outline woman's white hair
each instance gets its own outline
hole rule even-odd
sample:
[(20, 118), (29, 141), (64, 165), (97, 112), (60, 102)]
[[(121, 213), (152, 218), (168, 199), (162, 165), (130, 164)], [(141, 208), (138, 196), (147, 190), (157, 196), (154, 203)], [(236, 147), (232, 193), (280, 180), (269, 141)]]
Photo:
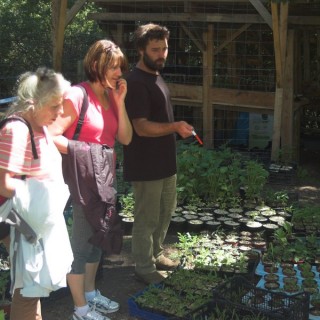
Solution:
[(70, 86), (70, 82), (65, 79), (61, 73), (58, 73), (51, 69), (44, 67), (40, 67), (34, 72), (26, 72), (19, 76), (16, 85), (16, 98), (8, 110), (7, 115), (8, 116), (14, 113), (23, 113), (31, 109), (37, 110), (41, 108), (51, 101), (64, 95)]

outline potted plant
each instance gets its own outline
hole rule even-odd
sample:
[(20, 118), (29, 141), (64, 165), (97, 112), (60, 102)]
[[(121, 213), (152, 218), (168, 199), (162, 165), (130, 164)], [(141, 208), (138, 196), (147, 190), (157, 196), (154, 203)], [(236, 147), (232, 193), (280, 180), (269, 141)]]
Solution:
[(119, 200), (121, 207), (119, 214), (122, 220), (122, 224), (124, 231), (125, 235), (129, 235), (131, 234), (134, 218), (134, 213), (133, 215), (134, 209), (134, 203), (135, 203), (133, 194), (134, 193), (130, 192), (127, 194), (125, 194), (120, 197)]
[(296, 283), (285, 283), (283, 287), (284, 291), (291, 293), (295, 293), (301, 290), (300, 286)]
[(275, 290), (279, 289), (280, 285), (278, 281), (271, 281), (273, 282), (266, 281), (264, 285), (264, 287), (268, 290)]
[(286, 284), (286, 283), (293, 284), (297, 284), (298, 280), (297, 277), (283, 277), (283, 283)]
[(320, 293), (318, 292), (313, 294), (312, 294), (310, 298), (310, 303), (312, 307), (310, 310), (310, 314), (314, 315), (315, 316), (319, 316), (320, 314)]
[(119, 200), (121, 207), (119, 214), (120, 216), (127, 217), (133, 217), (134, 203), (135, 203), (133, 193), (131, 192), (127, 193), (129, 194), (124, 194), (120, 196)]
[(262, 165), (256, 161), (252, 160), (248, 160), (244, 165), (244, 174), (240, 176), (242, 184), (245, 194), (245, 198), (248, 200), (253, 200), (257, 201), (260, 200), (263, 189), (267, 181), (269, 175), (268, 171), (264, 169)]
[(307, 278), (302, 281), (303, 288), (313, 288), (317, 289), (318, 285), (316, 280), (313, 278)]
[(279, 276), (275, 273), (269, 273), (264, 276), (265, 281), (270, 282), (277, 282), (279, 280)]
[(296, 270), (294, 268), (290, 267), (286, 267), (282, 269), (282, 273), (286, 276), (291, 277), (296, 275)]

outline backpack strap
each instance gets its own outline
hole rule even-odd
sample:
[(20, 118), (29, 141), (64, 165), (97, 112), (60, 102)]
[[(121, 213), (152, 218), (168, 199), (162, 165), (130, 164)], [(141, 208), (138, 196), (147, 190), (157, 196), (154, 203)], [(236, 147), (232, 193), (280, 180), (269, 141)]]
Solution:
[(12, 117), (5, 118), (0, 121), (0, 129), (8, 122), (14, 121), (18, 121), (22, 122), (28, 127), (31, 139), (31, 143), (32, 151), (34, 159), (39, 159), (34, 139), (34, 134), (32, 129), (31, 126), (28, 121), (21, 117), (15, 116), (10, 116)]
[(88, 97), (86, 89), (82, 86), (80, 85), (76, 85), (82, 90), (83, 94), (83, 100), (79, 117), (77, 125), (73, 136), (73, 140), (78, 140), (79, 135), (84, 121), (84, 118), (88, 108)]

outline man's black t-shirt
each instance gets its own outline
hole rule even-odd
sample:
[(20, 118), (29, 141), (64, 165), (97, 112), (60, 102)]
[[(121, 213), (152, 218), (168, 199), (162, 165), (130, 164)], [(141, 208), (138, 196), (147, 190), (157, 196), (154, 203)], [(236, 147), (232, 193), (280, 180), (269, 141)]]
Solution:
[[(176, 138), (175, 133), (160, 137), (140, 137), (134, 131), (131, 143), (123, 148), (124, 152), (124, 179), (127, 181), (148, 181), (166, 178), (175, 174), (177, 169), (176, 166)], [(125, 103), (130, 120), (138, 118), (145, 118), (153, 122), (167, 123), (174, 121), (173, 111), (170, 99), (170, 93), (163, 79), (160, 75), (156, 75), (145, 72), (135, 67), (134, 70), (128, 75), (127, 79), (128, 90)]]

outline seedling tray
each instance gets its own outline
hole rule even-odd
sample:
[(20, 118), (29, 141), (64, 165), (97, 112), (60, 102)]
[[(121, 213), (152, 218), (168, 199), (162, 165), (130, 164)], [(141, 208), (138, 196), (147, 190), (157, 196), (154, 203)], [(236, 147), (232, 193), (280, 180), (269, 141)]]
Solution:
[[(130, 316), (136, 317), (140, 319), (149, 320), (185, 320), (187, 316), (191, 311), (187, 310), (185, 305), (183, 309), (183, 314), (180, 316), (169, 310), (173, 306), (178, 306), (182, 306), (182, 302), (185, 300), (185, 296), (181, 295), (177, 292), (173, 299), (168, 300), (168, 310), (163, 310), (165, 309), (157, 307), (157, 302), (151, 307), (144, 306), (140, 306), (137, 298), (144, 295), (148, 295), (153, 289), (159, 289), (157, 294), (153, 296), (154, 301), (160, 301), (167, 298), (161, 294), (161, 290), (165, 291), (166, 287), (162, 283), (154, 286), (150, 286), (139, 292), (132, 297), (128, 299), (128, 307)], [(180, 312), (182, 308), (180, 307)]]
[(303, 292), (292, 295), (288, 295), (281, 292), (274, 292), (257, 287), (246, 279), (244, 277), (238, 276), (228, 280), (213, 290), (214, 303), (221, 308), (225, 307), (227, 308), (236, 310), (239, 315), (253, 314), (260, 315), (264, 315), (267, 319), (300, 320), (309, 320), (309, 308), (310, 296), (308, 292)]

